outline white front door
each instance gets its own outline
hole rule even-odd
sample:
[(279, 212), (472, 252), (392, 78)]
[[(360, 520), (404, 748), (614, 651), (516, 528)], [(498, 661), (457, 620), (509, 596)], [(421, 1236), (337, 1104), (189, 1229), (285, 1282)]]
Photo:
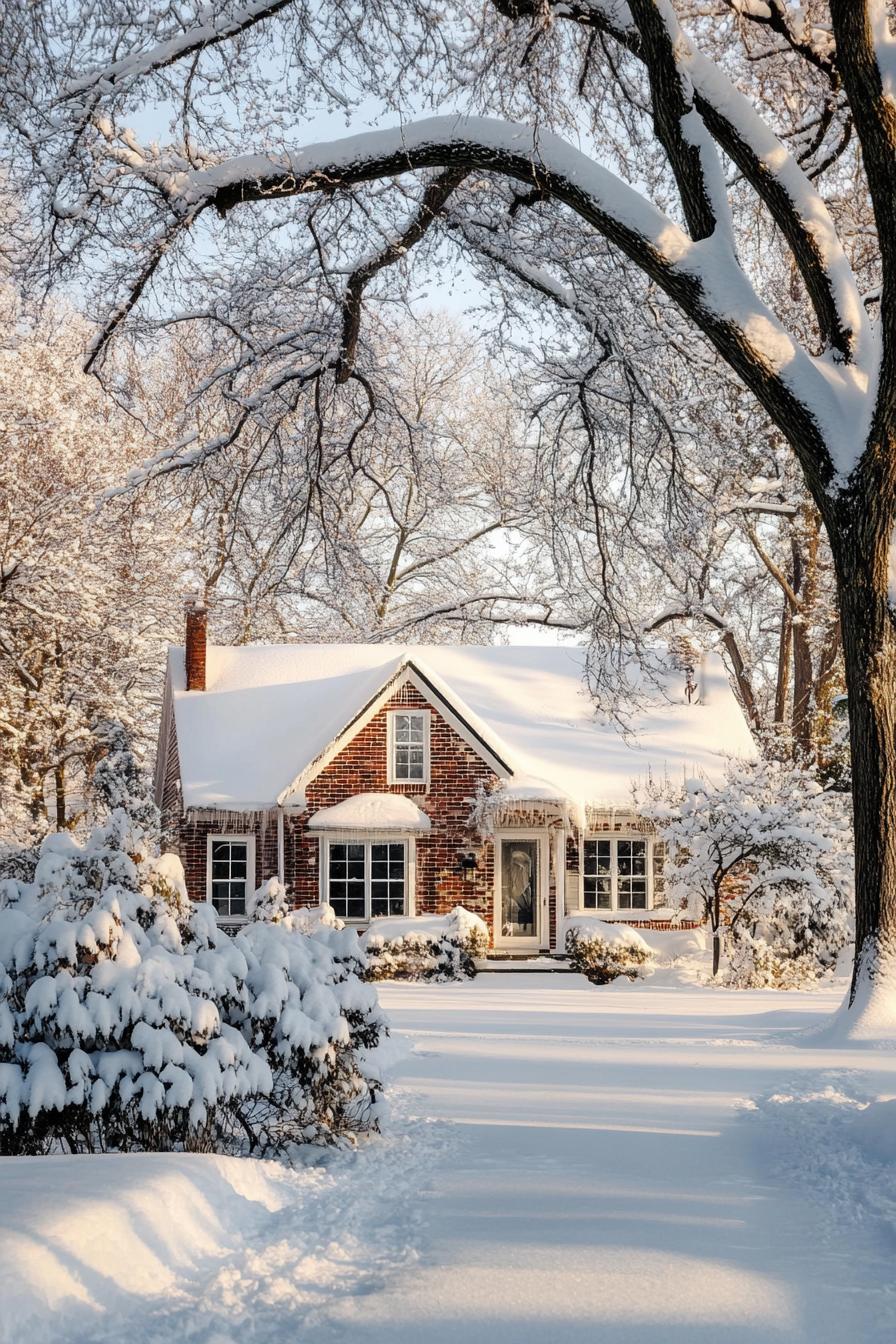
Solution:
[(501, 833), (495, 837), (495, 945), (502, 948), (524, 950), (537, 949), (540, 945), (542, 910), (545, 900), (547, 877), (546, 851), (542, 834), (534, 832)]

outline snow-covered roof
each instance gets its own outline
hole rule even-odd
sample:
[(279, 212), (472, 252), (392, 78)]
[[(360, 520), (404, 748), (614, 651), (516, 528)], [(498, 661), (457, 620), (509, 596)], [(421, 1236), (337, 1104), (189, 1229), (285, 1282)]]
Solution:
[(401, 795), (384, 793), (363, 793), (348, 798), (335, 805), (320, 809), (312, 815), (308, 823), (309, 829), (331, 831), (340, 830), (367, 831), (429, 831), (430, 821), (427, 815), (410, 799)]
[(539, 783), (577, 806), (625, 806), (631, 802), (631, 782), (664, 775), (702, 774), (718, 778), (726, 755), (754, 758), (755, 745), (720, 658), (712, 653), (703, 660), (695, 702), (686, 700), (684, 673), (669, 667), (661, 688), (647, 681), (624, 726), (597, 712), (585, 686), (585, 649), (569, 646), (411, 646), (335, 645), (208, 647), (205, 692), (185, 691), (183, 649), (170, 650), (169, 669), (185, 807), (246, 810), (303, 802), (302, 781), (345, 729), (406, 671), (414, 672), (436, 698), (441, 697), (509, 776)]

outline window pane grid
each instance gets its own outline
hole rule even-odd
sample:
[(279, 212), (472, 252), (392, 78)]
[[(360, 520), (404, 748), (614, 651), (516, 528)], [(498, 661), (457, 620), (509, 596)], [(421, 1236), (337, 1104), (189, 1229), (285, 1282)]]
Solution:
[(224, 918), (245, 917), (247, 897), (249, 847), (246, 841), (226, 840), (213, 840), (211, 847), (210, 871), (211, 881), (211, 900), (218, 914)]
[(404, 914), (406, 901), (406, 848), (404, 842), (380, 842), (364, 841), (350, 843), (330, 842), (328, 848), (327, 897), (336, 914), (345, 919), (362, 920), (378, 916)]
[(612, 865), (611, 840), (596, 840), (585, 842), (584, 871), (584, 908), (599, 909), (612, 909)]
[(427, 721), (425, 712), (394, 712), (391, 719), (392, 729), (392, 774), (395, 781), (425, 782), (426, 774), (426, 737)]
[(602, 839), (585, 840), (583, 860), (583, 904), (585, 909), (608, 910), (646, 910), (648, 906), (648, 843), (646, 839)]

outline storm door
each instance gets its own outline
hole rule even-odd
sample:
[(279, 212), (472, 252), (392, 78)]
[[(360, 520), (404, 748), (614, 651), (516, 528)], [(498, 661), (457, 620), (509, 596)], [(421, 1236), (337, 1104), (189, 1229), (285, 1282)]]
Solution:
[(537, 947), (539, 940), (539, 916), (541, 899), (540, 842), (538, 838), (500, 838), (499, 873), (499, 939), (505, 947)]

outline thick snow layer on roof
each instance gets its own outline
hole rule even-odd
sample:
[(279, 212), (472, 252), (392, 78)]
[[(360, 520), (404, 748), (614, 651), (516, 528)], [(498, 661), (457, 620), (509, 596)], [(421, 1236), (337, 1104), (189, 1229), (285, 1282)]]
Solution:
[(651, 776), (721, 775), (724, 755), (754, 758), (756, 748), (719, 656), (709, 654), (701, 668), (699, 694), (691, 704), (686, 701), (684, 673), (669, 669), (664, 691), (650, 684), (623, 729), (614, 720), (598, 715), (584, 683), (586, 650), (567, 646), (506, 646), (288, 645), (207, 648), (207, 691), (184, 691), (183, 650), (172, 648), (169, 660), (185, 807), (251, 809), (302, 800), (301, 777), (406, 664), (411, 664), (516, 777), (535, 778), (577, 805), (623, 806), (630, 805), (632, 784)]
[(566, 798), (561, 789), (549, 781), (515, 773), (512, 778), (504, 782), (494, 795), (495, 802), (499, 804), (530, 803), (556, 804), (565, 802)]
[(430, 819), (412, 800), (401, 795), (377, 793), (363, 793), (344, 800), (336, 805), (318, 810), (308, 822), (309, 829), (321, 830), (406, 831), (429, 831)]

